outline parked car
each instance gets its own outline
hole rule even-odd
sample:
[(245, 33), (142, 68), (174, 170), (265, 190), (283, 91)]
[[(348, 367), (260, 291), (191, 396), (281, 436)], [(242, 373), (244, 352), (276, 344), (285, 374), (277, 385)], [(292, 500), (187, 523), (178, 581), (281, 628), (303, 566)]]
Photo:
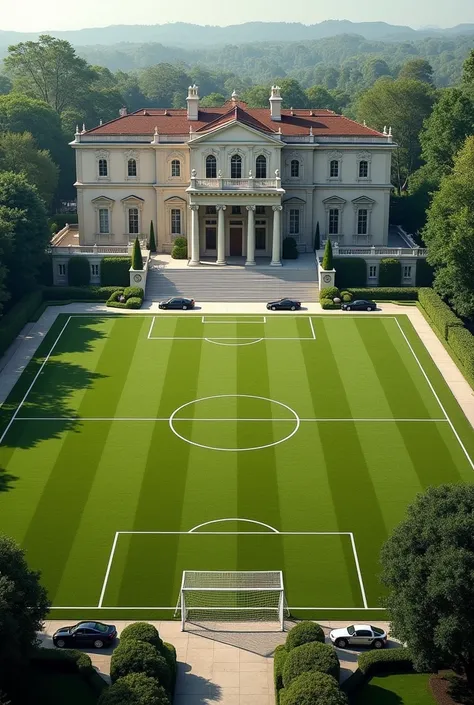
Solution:
[(194, 308), (195, 302), (193, 299), (177, 297), (173, 297), (165, 301), (159, 302), (159, 308), (164, 310), (171, 309), (180, 309), (185, 310)]
[(372, 311), (376, 310), (376, 305), (375, 301), (369, 300), (353, 300), (355, 301), (347, 302), (343, 303), (341, 309), (347, 311), (356, 311), (361, 310), (368, 311)]
[(301, 302), (286, 298), (285, 298), (267, 303), (266, 309), (275, 311), (278, 310), (289, 310), (293, 311), (301, 308)]
[(93, 647), (99, 649), (105, 646), (109, 646), (115, 642), (117, 635), (117, 631), (115, 625), (109, 625), (99, 622), (80, 622), (75, 625), (62, 627), (55, 632), (52, 637), (54, 645), (60, 648), (76, 648)]
[(332, 630), (329, 635), (331, 641), (337, 648), (345, 648), (349, 646), (369, 646), (377, 649), (384, 648), (387, 643), (387, 635), (383, 629), (369, 625), (363, 624), (356, 624), (343, 628)]

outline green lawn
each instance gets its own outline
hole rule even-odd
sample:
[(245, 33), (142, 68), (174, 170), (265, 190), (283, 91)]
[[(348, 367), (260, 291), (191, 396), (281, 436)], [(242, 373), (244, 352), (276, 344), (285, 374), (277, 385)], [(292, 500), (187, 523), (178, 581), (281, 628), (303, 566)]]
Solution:
[(436, 705), (436, 701), (431, 692), (429, 685), (430, 674), (395, 674), (393, 675), (377, 676), (364, 686), (359, 693), (356, 701), (356, 705)]
[(383, 617), (383, 613), (360, 608), (379, 608), (382, 591), (378, 580), (380, 547), (416, 494), (433, 483), (472, 481), (474, 442), (472, 430), (406, 316), (291, 316), (209, 317), (165, 314), (154, 318), (148, 315), (59, 317), (1, 411), (0, 498), (1, 530), (15, 537), (26, 550), (31, 566), (40, 569), (55, 609), (54, 616), (70, 619), (99, 616), (106, 618), (172, 617), (184, 570), (282, 570), (289, 606), (296, 616), (349, 619)]

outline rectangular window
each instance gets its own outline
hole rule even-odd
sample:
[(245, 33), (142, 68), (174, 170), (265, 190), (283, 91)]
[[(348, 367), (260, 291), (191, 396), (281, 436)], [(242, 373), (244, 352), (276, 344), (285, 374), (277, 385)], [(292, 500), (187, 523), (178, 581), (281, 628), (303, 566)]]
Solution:
[(109, 210), (106, 208), (100, 208), (99, 211), (99, 234), (109, 234), (110, 231), (109, 226)]
[(330, 163), (330, 178), (338, 178), (339, 174), (339, 161), (337, 160), (332, 160)]
[(404, 265), (403, 270), (403, 278), (406, 279), (411, 279), (412, 273), (412, 266), (410, 265)]
[(359, 162), (359, 178), (367, 178), (368, 176), (368, 161), (364, 160), (363, 160)]
[(108, 175), (108, 166), (107, 159), (99, 159), (98, 166), (98, 171), (99, 177), (107, 177)]
[(365, 209), (359, 209), (357, 217), (357, 235), (368, 235), (368, 211)]
[(59, 264), (58, 267), (58, 272), (59, 276), (66, 276), (66, 265), (64, 264)]
[(289, 214), (289, 231), (290, 235), (298, 235), (300, 232), (300, 213), (299, 209), (290, 209)]
[(266, 227), (259, 226), (255, 228), (255, 246), (256, 250), (266, 250)]
[(206, 250), (216, 250), (216, 227), (208, 226), (206, 225), (205, 233), (206, 239)]
[(241, 215), (241, 207), (239, 206), (232, 206), (231, 213), (233, 215)]
[(171, 209), (171, 234), (181, 235), (181, 209)]
[(370, 265), (369, 268), (369, 278), (372, 279), (377, 278), (377, 266), (375, 265)]
[(128, 234), (139, 234), (139, 213), (137, 208), (130, 208), (128, 211)]
[(339, 234), (339, 209), (329, 209), (329, 235), (335, 235)]
[(292, 178), (299, 178), (300, 164), (300, 162), (296, 159), (295, 159), (291, 161), (290, 170), (290, 174)]
[(265, 215), (265, 206), (256, 205), (256, 215)]
[(98, 276), (99, 274), (99, 265), (97, 264), (91, 264), (91, 275), (94, 276)]

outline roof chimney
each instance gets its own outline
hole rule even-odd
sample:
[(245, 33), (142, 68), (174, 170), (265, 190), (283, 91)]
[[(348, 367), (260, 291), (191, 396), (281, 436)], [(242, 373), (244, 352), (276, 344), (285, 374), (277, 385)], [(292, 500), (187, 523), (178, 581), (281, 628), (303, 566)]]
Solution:
[(127, 114), (127, 108), (126, 106), (122, 106), (119, 110), (119, 116), (122, 117), (126, 116)]
[(275, 121), (281, 121), (281, 107), (282, 99), (280, 95), (280, 87), (276, 86), (271, 86), (271, 95), (269, 100), (270, 104), (270, 109), (271, 119)]
[(199, 118), (199, 102), (198, 87), (194, 83), (193, 86), (189, 86), (188, 90), (187, 103), (187, 116), (188, 120), (193, 121), (197, 121)]

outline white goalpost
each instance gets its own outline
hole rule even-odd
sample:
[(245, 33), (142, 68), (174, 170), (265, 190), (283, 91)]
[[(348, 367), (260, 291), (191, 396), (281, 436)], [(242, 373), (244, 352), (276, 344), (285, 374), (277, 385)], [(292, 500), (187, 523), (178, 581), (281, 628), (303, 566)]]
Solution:
[(235, 622), (251, 624), (258, 622), (269, 630), (284, 630), (284, 621), (289, 615), (284, 588), (282, 571), (183, 571), (181, 588), (175, 615), (180, 613), (182, 631), (186, 630), (186, 623), (212, 623), (219, 624)]

